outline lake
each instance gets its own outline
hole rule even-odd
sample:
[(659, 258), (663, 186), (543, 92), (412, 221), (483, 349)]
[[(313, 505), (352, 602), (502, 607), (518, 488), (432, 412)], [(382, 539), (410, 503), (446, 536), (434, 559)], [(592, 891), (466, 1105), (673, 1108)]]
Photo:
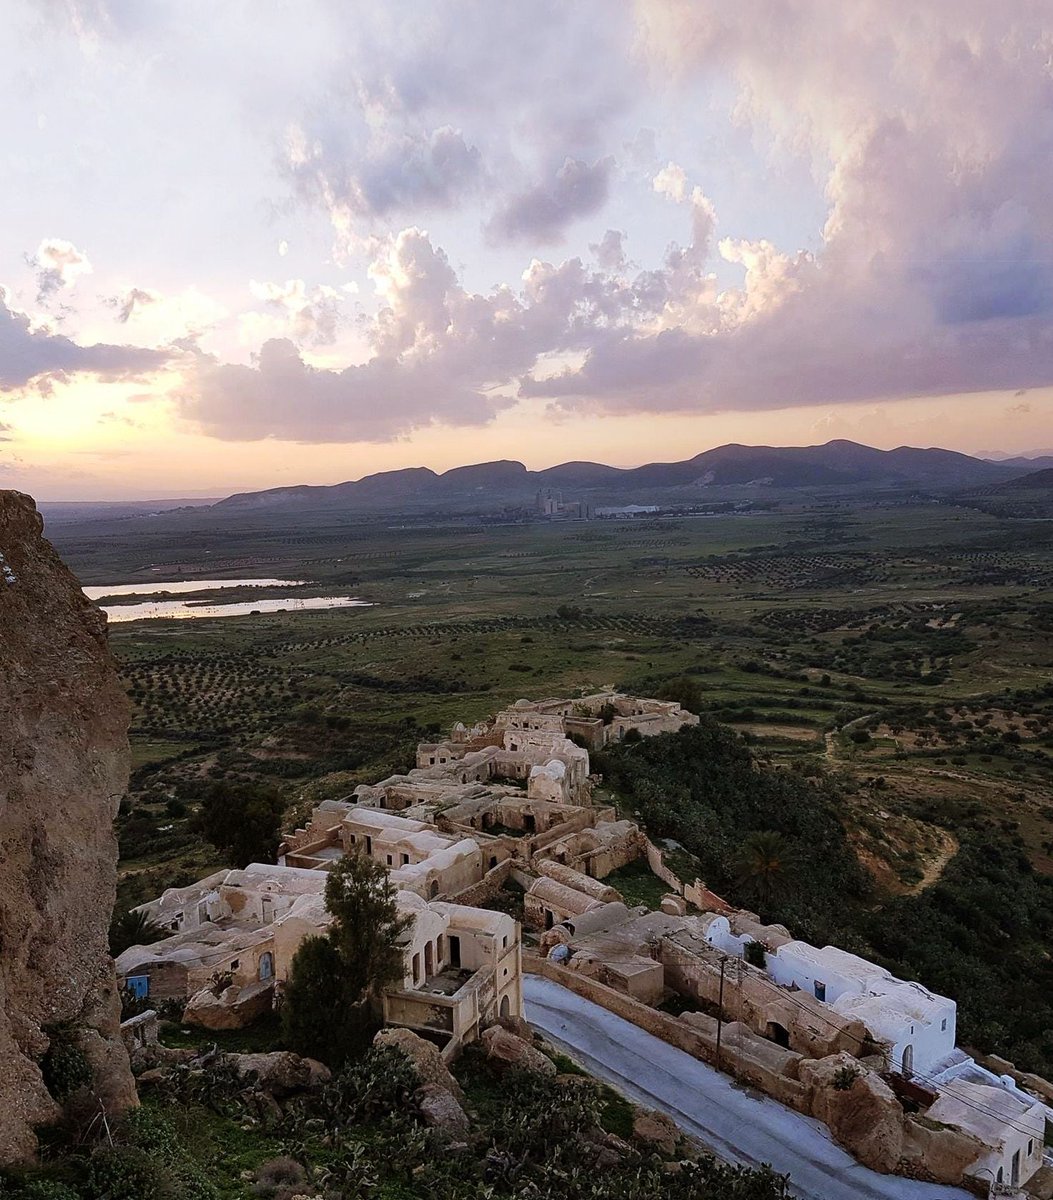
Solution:
[(96, 600), (104, 596), (147, 595), (162, 593), (169, 593), (173, 594), (249, 586), (260, 587), (290, 587), (303, 585), (306, 581), (298, 580), (268, 579), (226, 579), (222, 580), (185, 580), (162, 582), (105, 585), (84, 587), (83, 591), (89, 599)]
[[(285, 612), (289, 613), (351, 607), (371, 607), (370, 602), (343, 596), (321, 596), (301, 598), (264, 598), (228, 603), (203, 603), (168, 599), (101, 606), (111, 624), (152, 619), (202, 619)], [(82, 589), (89, 599), (135, 595), (192, 593), (246, 587), (272, 588), (302, 586), (305, 581), (268, 579), (235, 579), (231, 580), (185, 580), (165, 582), (93, 586)]]

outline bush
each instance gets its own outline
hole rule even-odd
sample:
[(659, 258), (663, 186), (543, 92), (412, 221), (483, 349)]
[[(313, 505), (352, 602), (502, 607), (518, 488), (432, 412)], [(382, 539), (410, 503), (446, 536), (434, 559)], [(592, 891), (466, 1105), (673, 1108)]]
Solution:
[(845, 1065), (835, 1072), (833, 1079), (833, 1086), (835, 1090), (842, 1091), (850, 1090), (856, 1079), (860, 1077), (860, 1071), (853, 1066)]
[(92, 1070), (83, 1052), (77, 1044), (75, 1032), (68, 1026), (59, 1026), (49, 1030), (50, 1045), (41, 1062), (41, 1069), (45, 1085), (52, 1096), (59, 1101), (64, 1101), (80, 1088), (90, 1086), (93, 1081)]
[(100, 1147), (90, 1158), (82, 1189), (85, 1200), (161, 1200), (161, 1175), (157, 1166), (143, 1150), (133, 1146)]
[(745, 945), (743, 957), (748, 964), (762, 969), (766, 968), (765, 948), (760, 942), (749, 940)]
[(258, 1168), (252, 1193), (260, 1197), (271, 1198), (302, 1191), (307, 1181), (307, 1174), (302, 1165), (294, 1159), (284, 1156), (267, 1162)]
[(26, 1180), (12, 1185), (5, 1184), (0, 1178), (0, 1200), (82, 1200), (74, 1189), (63, 1183), (50, 1179), (38, 1178)]

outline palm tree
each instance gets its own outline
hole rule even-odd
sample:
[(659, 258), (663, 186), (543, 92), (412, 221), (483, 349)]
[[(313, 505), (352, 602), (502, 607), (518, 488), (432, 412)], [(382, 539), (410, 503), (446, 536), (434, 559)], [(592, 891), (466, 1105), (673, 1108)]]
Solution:
[(798, 865), (798, 858), (794, 847), (784, 835), (776, 831), (753, 831), (743, 839), (734, 860), (735, 886), (743, 896), (755, 901), (765, 908), (787, 894), (792, 886)]
[(116, 957), (125, 950), (133, 946), (151, 944), (168, 936), (168, 931), (143, 913), (135, 910), (130, 910), (119, 915), (115, 915), (111, 923), (109, 934), (111, 956)]

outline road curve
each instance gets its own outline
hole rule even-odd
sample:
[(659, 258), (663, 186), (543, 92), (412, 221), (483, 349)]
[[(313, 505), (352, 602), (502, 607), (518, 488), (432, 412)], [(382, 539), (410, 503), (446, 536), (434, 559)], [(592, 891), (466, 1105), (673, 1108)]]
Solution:
[(803, 1200), (970, 1200), (963, 1190), (878, 1174), (861, 1165), (832, 1141), (828, 1130), (818, 1121), (807, 1118), (748, 1088), (601, 1007), (548, 980), (533, 976), (524, 976), (525, 1016), (546, 1038), (560, 1046), (597, 1077), (607, 1081), (633, 1101), (667, 1113), (685, 1131), (729, 1161), (748, 1165), (771, 1164), (775, 1170), (789, 1175), (792, 1192)]

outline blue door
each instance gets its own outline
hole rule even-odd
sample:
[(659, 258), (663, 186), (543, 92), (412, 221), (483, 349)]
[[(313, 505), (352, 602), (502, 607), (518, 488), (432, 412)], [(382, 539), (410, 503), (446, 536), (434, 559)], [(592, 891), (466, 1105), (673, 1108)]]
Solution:
[(125, 981), (125, 986), (128, 991), (138, 999), (144, 999), (148, 996), (149, 990), (149, 976), (144, 975), (127, 977)]

